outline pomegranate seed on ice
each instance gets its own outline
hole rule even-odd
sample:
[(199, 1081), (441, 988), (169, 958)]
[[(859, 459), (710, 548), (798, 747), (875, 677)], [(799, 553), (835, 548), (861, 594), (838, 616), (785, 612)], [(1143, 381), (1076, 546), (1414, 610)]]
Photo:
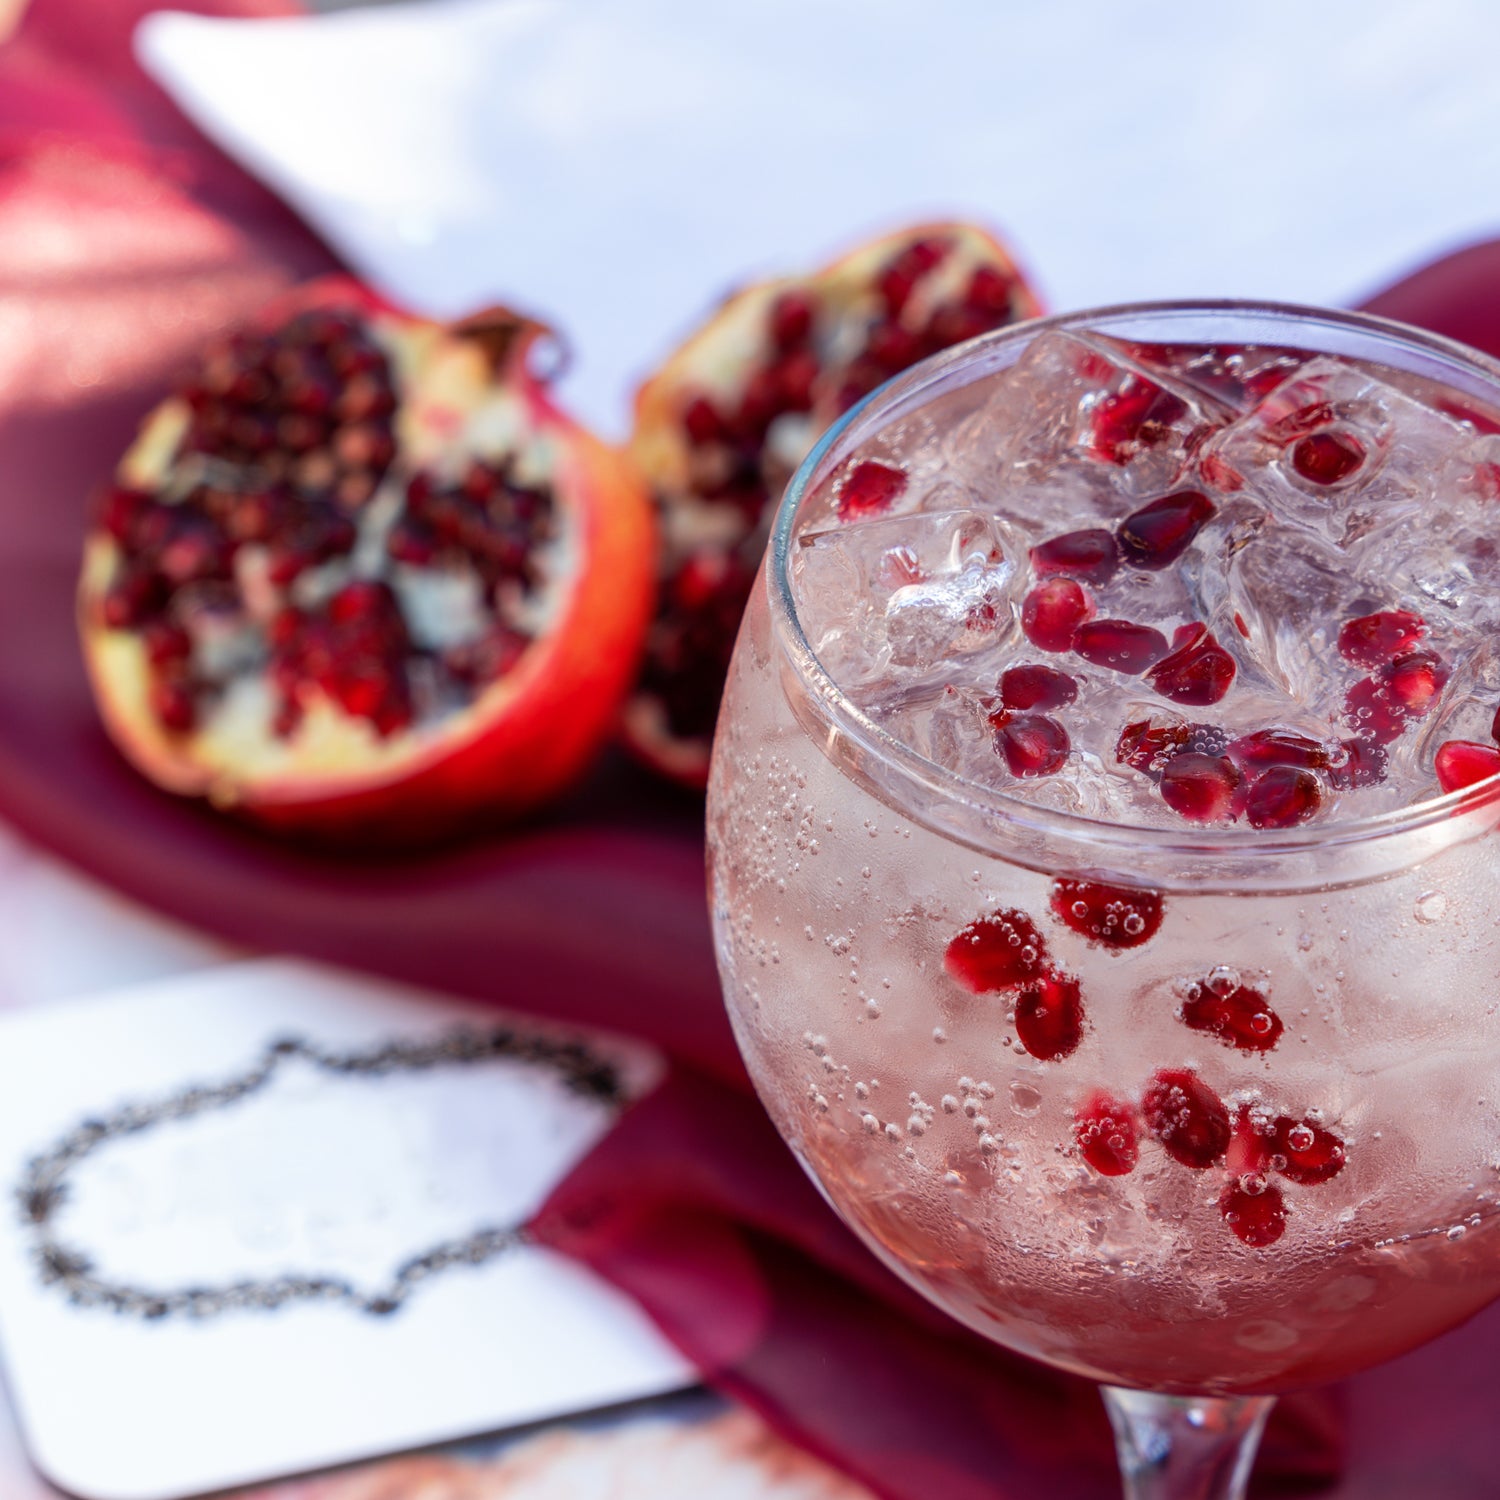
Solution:
[(1092, 454), (1097, 458), (1118, 465), (1126, 464), (1142, 450), (1158, 446), (1167, 439), (1172, 426), (1187, 414), (1187, 405), (1181, 398), (1141, 377), (1135, 375), (1123, 389), (1098, 400), (1091, 417)]
[(1160, 786), (1163, 800), (1179, 815), (1191, 821), (1209, 823), (1226, 820), (1232, 812), (1235, 792), (1239, 782), (1239, 775), (1232, 762), (1226, 758), (1190, 752), (1175, 755), (1162, 772)]
[(1448, 793), (1476, 784), (1500, 772), (1500, 747), (1477, 742), (1452, 740), (1441, 745), (1435, 756), (1435, 771), (1443, 792)]
[(1198, 491), (1184, 490), (1160, 498), (1138, 509), (1121, 522), (1117, 532), (1119, 546), (1127, 561), (1138, 568), (1154, 570), (1165, 568), (1181, 556), (1214, 512), (1214, 506), (1207, 496)]
[(1156, 724), (1148, 720), (1138, 720), (1127, 724), (1118, 738), (1115, 750), (1115, 760), (1158, 780), (1169, 761), (1180, 752), (1192, 752), (1217, 758), (1223, 755), (1229, 742), (1227, 734), (1220, 727), (1199, 723), (1170, 723)]
[(1306, 769), (1322, 769), (1330, 764), (1332, 756), (1328, 745), (1289, 729), (1271, 728), (1243, 735), (1229, 742), (1226, 753), (1239, 765), (1257, 767), (1278, 765), (1300, 767)]
[(1415, 647), (1426, 630), (1425, 622), (1420, 616), (1404, 610), (1378, 612), (1346, 621), (1339, 631), (1337, 647), (1341, 655), (1353, 664), (1368, 668), (1390, 661)]
[(1091, 664), (1110, 668), (1128, 675), (1138, 675), (1167, 654), (1169, 649), (1166, 639), (1159, 630), (1118, 619), (1091, 620), (1080, 625), (1073, 635), (1072, 649)]
[(1206, 626), (1196, 622), (1178, 628), (1173, 637), (1171, 653), (1147, 670), (1146, 679), (1158, 694), (1173, 701), (1195, 706), (1204, 706), (1219, 702), (1228, 692), (1236, 673), (1236, 664), (1232, 656), (1220, 646)]
[(1002, 712), (991, 719), (995, 729), (996, 748), (1001, 751), (1012, 775), (1022, 779), (1056, 774), (1066, 762), (1071, 749), (1070, 739), (1064, 727), (1055, 718), (1042, 714)]
[(1393, 698), (1386, 683), (1375, 677), (1366, 677), (1355, 683), (1346, 693), (1341, 717), (1355, 737), (1382, 746), (1390, 743), (1404, 731), (1409, 721), (1408, 715)]
[(1022, 629), (1027, 639), (1040, 650), (1051, 652), (1066, 652), (1072, 645), (1078, 627), (1094, 615), (1093, 599), (1081, 585), (1068, 578), (1054, 578), (1043, 582), (1031, 589), (1023, 602), (1021, 616)]
[(1446, 683), (1449, 674), (1446, 665), (1433, 651), (1420, 650), (1407, 653), (1390, 662), (1383, 670), (1382, 679), (1391, 697), (1409, 717), (1416, 719), (1425, 716)]
[(1384, 778), (1389, 758), (1387, 750), (1373, 740), (1355, 737), (1338, 742), (1336, 755), (1330, 758), (1326, 773), (1331, 786), (1338, 790), (1360, 789), (1376, 785)]
[(845, 477), (838, 493), (837, 508), (839, 518), (846, 521), (864, 519), (887, 512), (907, 487), (907, 476), (904, 471), (873, 460), (865, 460), (854, 465)]
[(1068, 674), (1041, 664), (1021, 664), (1007, 669), (1001, 676), (999, 687), (1001, 701), (1006, 709), (1017, 710), (1034, 709), (1044, 711), (1064, 706), (1076, 700), (1078, 693), (1077, 682)]
[(1039, 576), (1062, 574), (1076, 576), (1096, 585), (1107, 585), (1119, 567), (1119, 554), (1114, 534), (1102, 528), (1070, 532), (1034, 546), (1029, 553), (1035, 573)]
[(1261, 829), (1280, 829), (1293, 827), (1314, 817), (1322, 805), (1321, 783), (1312, 772), (1292, 766), (1272, 766), (1252, 782), (1242, 798), (1242, 813), (1253, 828)]
[(1307, 1119), (1298, 1120), (1282, 1115), (1273, 1122), (1271, 1133), (1272, 1166), (1292, 1182), (1305, 1186), (1319, 1185), (1330, 1180), (1344, 1169), (1347, 1158), (1345, 1144), (1337, 1135)]
[(1326, 486), (1338, 484), (1356, 471), (1364, 460), (1364, 449), (1357, 439), (1349, 435), (1332, 432), (1319, 432), (1302, 438), (1294, 445), (1291, 462), (1296, 472), (1308, 481)]

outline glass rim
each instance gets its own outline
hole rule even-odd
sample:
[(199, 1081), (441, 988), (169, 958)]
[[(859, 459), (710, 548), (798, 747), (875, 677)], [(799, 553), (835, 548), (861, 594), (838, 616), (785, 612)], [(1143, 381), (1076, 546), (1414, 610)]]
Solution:
[[(1362, 845), (1425, 829), (1500, 800), (1500, 773), (1465, 788), (1380, 813), (1324, 824), (1315, 821), (1272, 835), (1246, 826), (1191, 830), (1116, 822), (1041, 805), (996, 786), (985, 786), (923, 757), (858, 707), (819, 662), (804, 633), (791, 586), (788, 566), (796, 518), (812, 482), (852, 428), (875, 413), (935, 384), (988, 350), (1057, 329), (1085, 329), (1134, 317), (1223, 314), (1266, 317), (1291, 324), (1331, 324), (1422, 350), (1475, 372), (1491, 383), (1500, 404), (1500, 360), (1439, 334), (1376, 315), (1288, 303), (1229, 298), (1139, 301), (1027, 319), (942, 351), (890, 379), (853, 406), (824, 432), (790, 478), (775, 515), (767, 560), (767, 592), (775, 636), (810, 698), (852, 743), (899, 773), (901, 782), (939, 796), (947, 805), (962, 804), (983, 818), (1026, 833), (1061, 836), (1111, 852), (1134, 849), (1166, 857), (1262, 859)], [(983, 843), (983, 824), (976, 824), (972, 840)], [(901, 810), (917, 817), (916, 799)]]

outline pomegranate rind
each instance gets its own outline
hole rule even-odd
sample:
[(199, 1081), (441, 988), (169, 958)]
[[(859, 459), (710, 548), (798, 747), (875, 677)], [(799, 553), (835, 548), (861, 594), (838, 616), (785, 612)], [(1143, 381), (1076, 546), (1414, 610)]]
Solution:
[[(812, 274), (774, 278), (730, 293), (700, 327), (690, 334), (638, 389), (629, 452), (658, 500), (661, 535), (660, 579), (666, 581), (697, 548), (714, 545), (741, 550), (754, 563), (763, 549), (774, 502), (748, 530), (743, 510), (731, 503), (710, 500), (694, 492), (690, 469), (691, 449), (680, 422), (685, 399), (697, 393), (724, 404), (738, 400), (748, 374), (772, 354), (768, 327), (772, 305), (786, 292), (814, 292), (826, 317), (838, 321), (855, 318), (876, 305), (875, 277), (903, 248), (925, 239), (944, 236), (954, 241), (952, 272), (968, 275), (981, 266), (997, 270), (1013, 283), (1011, 323), (1040, 315), (1043, 307), (1006, 246), (987, 230), (962, 221), (938, 221), (909, 227), (869, 240)], [(671, 780), (696, 791), (706, 786), (711, 737), (675, 735), (660, 702), (642, 690), (629, 699), (622, 720), (622, 741), (639, 761)], [(770, 492), (774, 500), (820, 432), (839, 414), (827, 381), (814, 387), (814, 406), (803, 422), (786, 424), (795, 438), (769, 444)]]
[[(78, 599), (80, 637), (94, 695), (107, 732), (128, 760), (155, 784), (283, 834), (343, 843), (421, 843), (478, 823), (512, 819), (550, 800), (572, 784), (611, 736), (637, 667), (654, 596), (655, 524), (648, 492), (628, 457), (585, 431), (557, 408), (527, 364), (528, 346), (546, 330), (501, 308), (451, 327), (400, 313), (348, 278), (327, 278), (273, 304), (261, 321), (268, 328), (309, 307), (350, 307), (365, 313), (406, 397), (396, 417), (404, 466), (420, 467), (438, 457), (457, 431), (474, 443), (461, 419), (467, 408), (477, 427), (497, 392), (524, 421), (524, 441), (544, 445), (550, 456), (549, 482), (566, 544), (561, 574), (553, 581), (546, 624), (510, 669), (460, 710), (382, 740), (369, 725), (325, 704), (311, 712), (327, 733), (296, 737), (292, 749), (239, 759), (196, 732), (179, 737), (167, 732), (149, 706), (146, 650), (140, 632), (106, 628), (98, 604), (120, 557), (116, 542), (98, 529), (86, 539)], [(150, 484), (162, 479), (185, 425), (185, 404), (171, 397), (150, 414), (116, 473), (122, 483)]]

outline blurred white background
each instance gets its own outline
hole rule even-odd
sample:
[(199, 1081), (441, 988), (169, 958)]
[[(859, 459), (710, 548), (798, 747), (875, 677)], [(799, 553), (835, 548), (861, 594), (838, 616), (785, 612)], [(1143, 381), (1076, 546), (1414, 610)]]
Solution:
[(771, 0), (733, 6), (687, 0), (412, 0), (334, 13), (313, 24), (157, 18), (142, 32), (142, 56), (202, 124), (293, 201), (350, 261), (399, 298), (440, 314), (505, 299), (554, 321), (576, 350), (568, 392), (584, 416), (618, 434), (633, 384), (726, 288), (754, 274), (813, 265), (873, 230), (918, 216), (960, 214), (1000, 225), (1054, 309), (1152, 297), (1240, 295), (1347, 304), (1435, 253), (1500, 229), (1500, 90), (1494, 86), (1500, 11), (1490, 0), (1135, 7), (1085, 0), (1037, 6), (964, 0)]

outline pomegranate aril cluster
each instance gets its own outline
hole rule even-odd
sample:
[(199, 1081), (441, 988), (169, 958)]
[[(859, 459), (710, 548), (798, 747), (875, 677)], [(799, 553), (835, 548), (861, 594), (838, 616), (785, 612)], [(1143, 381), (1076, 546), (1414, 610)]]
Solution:
[(1062, 722), (1050, 712), (1072, 703), (1079, 693), (1075, 681), (1065, 673), (1041, 664), (1021, 664), (1005, 670), (998, 685), (998, 705), (988, 714), (996, 745), (1013, 776), (1020, 778), (1054, 775), (1063, 768), (1071, 749), (1070, 738)]
[(922, 283), (941, 271), (956, 247), (951, 237), (936, 235), (914, 241), (893, 257), (875, 277), (877, 308), (865, 326), (863, 346), (843, 371), (833, 404), (839, 413), (847, 409), (887, 380), (927, 356), (1006, 325), (1015, 319), (1016, 286), (1011, 278), (992, 265), (980, 264), (968, 273), (959, 292), (936, 301), (921, 295)]
[(474, 460), (458, 480), (445, 482), (426, 472), (414, 475), (407, 488), (405, 508), (388, 533), (386, 549), (393, 561), (424, 567), (436, 561), (473, 567), (491, 591), (508, 589), (529, 595), (541, 585), (538, 557), (556, 537), (556, 521), (551, 493), (545, 489), (517, 481), (509, 465)]
[(301, 721), (309, 691), (315, 689), (351, 715), (370, 721), (382, 737), (407, 727), (413, 716), (407, 665), (410, 642), (404, 618), (390, 586), (370, 579), (348, 583), (317, 610), (285, 609), (273, 619), (269, 633), (271, 652), (270, 675), (279, 698), (275, 727), (278, 734), (290, 734)]
[[(187, 436), (158, 491), (112, 486), (99, 500), (101, 528), (119, 545), (119, 561), (99, 607), (104, 625), (141, 634), (149, 676), (147, 701), (164, 731), (181, 736), (197, 730), (237, 674), (263, 671), (273, 687), (272, 734), (285, 740), (296, 733), (317, 693), (385, 737), (409, 726), (425, 705), (461, 705), (512, 667), (529, 640), (527, 606), (544, 583), (537, 561), (555, 537), (557, 522), (550, 490), (518, 481), (510, 459), (473, 460), (454, 478), (402, 474), (391, 425), (398, 398), (385, 354), (358, 314), (329, 310), (302, 313), (273, 333), (235, 335), (210, 353), (184, 392), (191, 414)], [(412, 640), (398, 585), (457, 571), (475, 574), (489, 623), (472, 638), (436, 649)], [(228, 659), (197, 642), (234, 640)]]
[(1184, 817), (1201, 823), (1242, 819), (1256, 829), (1289, 829), (1317, 815), (1329, 793), (1373, 786), (1385, 777), (1389, 744), (1431, 713), (1450, 673), (1443, 657), (1419, 644), (1427, 628), (1423, 619), (1408, 610), (1389, 610), (1341, 622), (1336, 641), (1339, 654), (1352, 666), (1373, 669), (1346, 690), (1342, 718), (1345, 737), (1320, 740), (1283, 726), (1271, 726), (1229, 739), (1226, 731), (1207, 724), (1136, 721), (1126, 725), (1116, 744), (1115, 759), (1157, 782), (1164, 800)]
[(206, 356), (197, 375), (180, 389), (192, 412), (188, 444), (207, 459), (257, 471), (267, 481), (288, 483), (303, 494), (321, 496), (351, 511), (370, 500), (396, 453), (391, 422), (398, 404), (386, 355), (357, 316), (330, 309), (300, 313), (275, 333), (237, 332)]
[[(1324, 1185), (1344, 1169), (1345, 1141), (1310, 1116), (1276, 1112), (1258, 1104), (1231, 1106), (1190, 1066), (1164, 1066), (1155, 1070), (1137, 1099), (1097, 1086), (1086, 1091), (1074, 1111), (1070, 1141), (1089, 1168), (1107, 1178), (1127, 1177), (1138, 1167), (1144, 1142), (1152, 1142), (1169, 1161), (1197, 1173), (1218, 1169), (1225, 1175), (1217, 1202), (1223, 1222), (1251, 1248), (1267, 1248), (1284, 1234), (1290, 1210), (1278, 1178), (1302, 1188)], [(1089, 1024), (1081, 981), (1058, 965), (1038, 924), (1022, 909), (1011, 907), (992, 911), (970, 922), (949, 941), (944, 953), (944, 970), (969, 996), (997, 996), (1011, 1006), (1017, 1045), (1030, 1056), (1050, 1064), (1064, 1064), (1079, 1051)], [(1246, 1056), (1270, 1056), (1287, 1029), (1270, 1002), (1267, 982), (1218, 966), (1180, 983), (1176, 1018), (1183, 1026)], [(1053, 882), (1050, 910), (1057, 923), (1110, 952), (1125, 953), (1148, 944), (1162, 926), (1165, 900), (1158, 892), (1061, 877)]]

